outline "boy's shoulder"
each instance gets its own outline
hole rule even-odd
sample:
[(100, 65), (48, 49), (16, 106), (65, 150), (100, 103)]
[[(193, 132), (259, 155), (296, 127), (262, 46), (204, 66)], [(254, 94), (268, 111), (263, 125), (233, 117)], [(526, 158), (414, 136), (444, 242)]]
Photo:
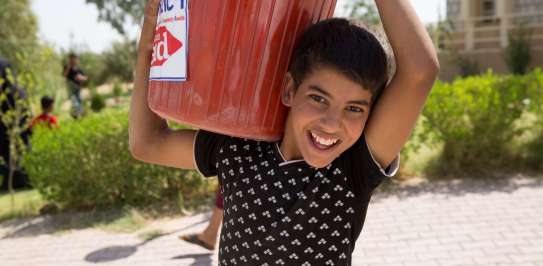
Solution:
[[(251, 155), (258, 156), (252, 160), (268, 158), (285, 161), (278, 150), (277, 143), (240, 138), (202, 130), (199, 130), (196, 137), (196, 141), (195, 150), (196, 154), (201, 153), (215, 153), (215, 160), (227, 160), (231, 158), (235, 160), (241, 156), (247, 156)], [(355, 179), (369, 179), (371, 187), (376, 186), (386, 177), (390, 177), (396, 174), (399, 168), (399, 155), (390, 166), (386, 167), (381, 166), (375, 159), (365, 140), (365, 136), (363, 134), (358, 141), (333, 161), (329, 165), (340, 169), (347, 174)], [(281, 162), (288, 164), (289, 162)]]
[[(226, 150), (234, 152), (245, 151), (250, 151), (254, 148), (255, 149), (260, 150), (262, 146), (269, 145), (273, 144), (273, 142), (268, 142), (256, 140), (237, 137), (205, 130), (198, 130), (195, 137), (195, 141), (202, 142), (213, 143), (218, 149), (220, 153), (225, 153)], [(207, 149), (210, 147), (207, 145), (197, 145), (194, 149)]]
[(195, 162), (198, 169), (204, 176), (211, 176), (218, 173), (215, 171), (219, 170), (219, 165), (225, 164), (227, 166), (231, 166), (232, 161), (241, 161), (242, 157), (252, 156), (248, 160), (249, 164), (255, 162), (260, 158), (265, 157), (265, 151), (269, 151), (270, 143), (247, 139), (240, 138), (212, 132), (205, 130), (198, 130), (195, 136), (194, 143), (194, 152)]
[(57, 117), (51, 114), (47, 114), (43, 113), (34, 118), (31, 124), (31, 127), (36, 125), (38, 123), (45, 123), (49, 124), (56, 125), (58, 124), (58, 120)]

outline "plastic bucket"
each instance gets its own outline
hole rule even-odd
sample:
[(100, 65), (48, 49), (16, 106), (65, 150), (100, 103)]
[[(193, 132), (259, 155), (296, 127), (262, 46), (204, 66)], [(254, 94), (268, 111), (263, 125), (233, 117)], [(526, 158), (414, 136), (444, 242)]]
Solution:
[[(178, 13), (162, 16), (155, 36), (157, 55), (153, 62), (152, 75), (150, 82), (148, 100), (150, 108), (162, 117), (187, 125), (232, 136), (269, 141), (279, 140), (283, 133), (287, 109), (281, 104), (280, 97), (281, 90), (285, 83), (285, 76), (296, 39), (305, 28), (314, 23), (332, 16), (336, 5), (336, 0), (190, 0), (188, 3), (182, 0), (163, 0), (161, 10), (175, 9), (180, 2), (185, 13)], [(186, 53), (184, 61), (175, 65), (169, 65), (169, 69), (184, 69), (185, 73), (172, 78), (162, 72), (165, 60), (179, 60), (173, 55), (161, 55), (166, 51), (181, 54)], [(186, 25), (175, 24), (174, 28), (188, 29), (188, 43), (178, 42), (174, 39), (168, 39), (168, 22), (172, 25), (178, 21), (184, 21)]]

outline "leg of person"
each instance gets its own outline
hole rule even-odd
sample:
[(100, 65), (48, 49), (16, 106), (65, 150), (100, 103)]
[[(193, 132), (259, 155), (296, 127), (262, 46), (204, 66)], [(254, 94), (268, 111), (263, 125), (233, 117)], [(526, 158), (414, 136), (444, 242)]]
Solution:
[(80, 89), (78, 85), (72, 82), (68, 81), (69, 92), (70, 96), (70, 100), (72, 105), (71, 108), (70, 115), (75, 119), (79, 118), (82, 112), (81, 100), (80, 93)]
[(76, 91), (74, 95), (78, 103), (77, 113), (80, 118), (83, 114), (83, 104), (81, 96), (81, 88), (78, 86)]
[(209, 250), (214, 250), (216, 246), (217, 239), (219, 231), (221, 227), (223, 217), (224, 207), (223, 197), (219, 188), (217, 191), (214, 209), (213, 210), (212, 215), (207, 226), (204, 231), (198, 234), (193, 234), (183, 235), (179, 238), (191, 243), (199, 245)]

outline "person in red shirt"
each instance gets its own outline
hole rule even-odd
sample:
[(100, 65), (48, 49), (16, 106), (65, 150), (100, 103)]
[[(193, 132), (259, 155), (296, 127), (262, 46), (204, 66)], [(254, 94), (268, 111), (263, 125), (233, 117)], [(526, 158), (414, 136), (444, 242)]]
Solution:
[(48, 96), (43, 96), (41, 100), (42, 113), (38, 116), (33, 119), (31, 123), (30, 128), (34, 128), (35, 124), (39, 124), (46, 127), (51, 129), (54, 128), (58, 128), (58, 123), (57, 119), (54, 115), (50, 114), (53, 112), (54, 108), (54, 99)]

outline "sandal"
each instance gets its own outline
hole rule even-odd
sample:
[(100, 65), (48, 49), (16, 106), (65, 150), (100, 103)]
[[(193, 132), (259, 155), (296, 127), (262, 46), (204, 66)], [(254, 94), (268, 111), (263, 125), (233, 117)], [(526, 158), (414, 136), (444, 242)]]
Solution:
[(212, 251), (213, 249), (214, 251), (214, 247), (204, 242), (199, 239), (197, 234), (189, 234), (187, 235), (183, 235), (179, 236), (179, 240), (180, 239), (193, 244), (198, 245), (204, 248)]

